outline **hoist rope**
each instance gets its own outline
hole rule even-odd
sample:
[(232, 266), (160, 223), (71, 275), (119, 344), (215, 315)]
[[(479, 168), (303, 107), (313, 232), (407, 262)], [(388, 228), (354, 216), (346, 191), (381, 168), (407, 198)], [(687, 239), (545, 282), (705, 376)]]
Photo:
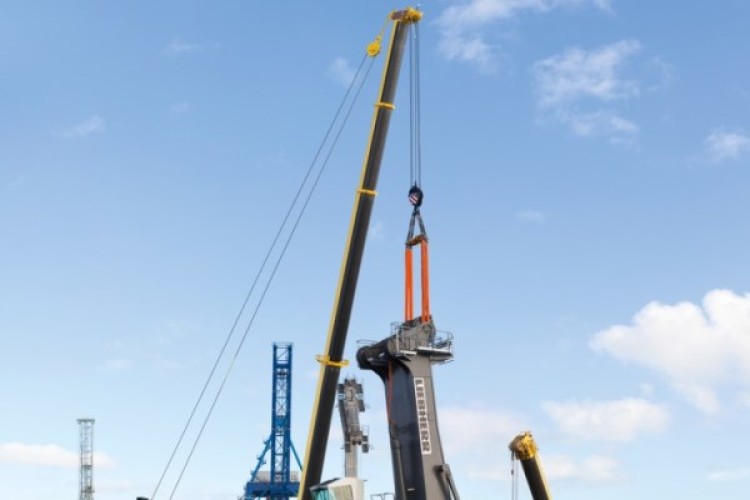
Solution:
[[(351, 94), (368, 57), (365, 54), (351, 82), (297, 191), (269, 248), (220, 351), (173, 450), (168, 461), (152, 494), (151, 500), (155, 500), (156, 496), (203, 398), (230, 341), (234, 334), (260, 278), (268, 263), (274, 250), (277, 246), (294, 210), (298, 203), (322, 152), (332, 133)], [(306, 209), (319, 182), (370, 72), (374, 58), (370, 58), (371, 62), (361, 79), (347, 110), (330, 144), (329, 149), (303, 203), (272, 270), (221, 383), (177, 479), (169, 498), (173, 498), (225, 385), (262, 303)]]
[(420, 81), (420, 71), (419, 26), (417, 23), (412, 31), (412, 38), (410, 46), (410, 154), (410, 186), (421, 187), (421, 114)]
[(515, 455), (512, 450), (510, 455), (511, 463), (511, 500), (518, 500), (518, 476), (517, 461)]

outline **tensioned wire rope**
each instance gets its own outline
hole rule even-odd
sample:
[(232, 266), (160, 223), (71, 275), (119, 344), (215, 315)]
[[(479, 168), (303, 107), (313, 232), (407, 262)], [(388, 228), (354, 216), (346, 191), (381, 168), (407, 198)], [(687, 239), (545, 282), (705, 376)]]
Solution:
[(412, 42), (409, 46), (410, 48), (410, 187), (415, 186), (421, 189), (421, 136), (420, 83), (420, 69), (419, 24), (416, 24), (413, 29)]
[(511, 458), (511, 500), (518, 500), (518, 468), (517, 466), (518, 462), (516, 458), (515, 453), (511, 450), (510, 460)]
[(268, 264), (295, 209), (322, 153), (349, 98), (359, 79), (359, 83), (341, 122), (333, 137), (327, 153), (311, 186), (270, 274), (219, 387), (172, 490), (169, 499), (173, 498), (231, 372), (260, 308), (299, 224), (316, 189), (331, 156), (371, 70), (374, 62), (374, 57), (370, 57), (371, 61), (363, 77), (358, 79), (369, 55), (365, 54), (344, 96), (298, 189), (268, 250), (219, 353), (176, 443), (151, 497), (154, 500), (193, 420), (228, 346), (246, 309), (250, 299), (260, 280), (260, 277)]

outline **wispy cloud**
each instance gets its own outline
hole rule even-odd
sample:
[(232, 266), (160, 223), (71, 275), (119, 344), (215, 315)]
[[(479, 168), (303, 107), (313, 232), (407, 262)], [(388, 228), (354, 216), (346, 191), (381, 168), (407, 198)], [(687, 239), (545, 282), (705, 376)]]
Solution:
[(475, 64), (482, 72), (489, 73), (496, 70), (498, 54), (493, 53), (496, 51), (478, 35), (467, 35), (460, 32), (446, 32), (443, 36), (439, 44), (439, 48), (443, 55), (449, 60), (456, 60)]
[(620, 142), (624, 141), (638, 133), (639, 129), (638, 125), (620, 116), (613, 111), (603, 110), (599, 110), (592, 112), (583, 112), (579, 110), (571, 110), (559, 108), (555, 110), (554, 116), (562, 123), (570, 127), (574, 134), (580, 137), (603, 136), (609, 136), (613, 142)]
[(520, 221), (528, 223), (539, 224), (545, 222), (546, 218), (545, 214), (539, 211), (535, 210), (524, 210), (516, 214), (516, 218)]
[(96, 488), (97, 492), (117, 493), (122, 492), (139, 491), (143, 491), (149, 487), (145, 485), (140, 485), (128, 480), (119, 480), (97, 479), (96, 482)]
[[(564, 480), (586, 483), (602, 483), (622, 480), (623, 475), (620, 470), (620, 463), (611, 458), (597, 455), (580, 460), (575, 460), (568, 457), (540, 455), (544, 473), (547, 478), (555, 481)], [(471, 464), (467, 468), (467, 474), (469, 478), (479, 480), (501, 481), (511, 478), (505, 464), (495, 460), (495, 461)]]
[(84, 137), (96, 133), (102, 133), (106, 128), (106, 121), (98, 115), (94, 114), (85, 120), (74, 125), (63, 131), (62, 135), (65, 137), (70, 138)]
[(524, 12), (545, 13), (558, 8), (569, 7), (585, 7), (589, 6), (606, 11), (611, 10), (611, 0), (470, 0), (469, 2), (450, 6), (441, 13), (436, 22), (441, 32), (441, 39), (439, 43), (439, 51), (449, 60), (456, 60), (474, 64), (484, 72), (494, 72), (499, 55), (499, 47), (491, 42), (486, 41), (488, 25), (512, 19)]
[(373, 240), (380, 241), (384, 240), (386, 234), (385, 225), (382, 220), (378, 220), (373, 224), (369, 230), (369, 235)]
[(641, 398), (626, 398), (621, 400), (607, 401), (599, 401), (543, 402), (542, 408), (557, 424), (564, 433), (580, 438), (623, 442), (632, 440), (644, 433), (658, 433), (665, 429), (670, 419), (670, 414), (664, 406), (655, 404)]
[(471, 478), (486, 480), (502, 480), (507, 478), (507, 469), (499, 459), (497, 451), (499, 446), (506, 446), (518, 432), (526, 427), (519, 417), (505, 410), (488, 407), (478, 403), (472, 403), (462, 407), (440, 407), (438, 411), (440, 419), (440, 431), (443, 447), (448, 455), (455, 457), (462, 463), (462, 467)]
[(327, 71), (327, 76), (337, 83), (347, 87), (350, 85), (353, 80), (356, 73), (355, 69), (350, 64), (346, 58), (338, 57), (332, 62)]
[(599, 483), (616, 481), (621, 479), (622, 475), (619, 462), (611, 457), (596, 455), (588, 457), (582, 460), (575, 460), (567, 457), (557, 456), (543, 456), (544, 470), (545, 474), (549, 479), (556, 480), (576, 480), (586, 482)]
[(192, 110), (192, 106), (190, 102), (185, 101), (181, 101), (173, 104), (170, 108), (170, 111), (175, 114), (184, 114), (188, 113)]
[(102, 369), (106, 371), (117, 372), (125, 371), (131, 368), (134, 365), (130, 359), (123, 358), (107, 359), (100, 367)]
[(539, 108), (546, 112), (551, 112), (556, 119), (570, 127), (576, 135), (583, 136), (604, 135), (617, 138), (632, 136), (638, 132), (639, 128), (635, 123), (620, 116), (612, 107), (614, 102), (630, 99), (640, 95), (640, 87), (638, 83), (621, 76), (628, 60), (641, 50), (641, 44), (635, 40), (623, 40), (612, 44), (588, 51), (578, 48), (569, 48), (562, 53), (537, 62), (533, 66), (533, 78)]
[(640, 43), (634, 40), (624, 40), (588, 52), (579, 48), (566, 49), (562, 54), (553, 56), (536, 63), (533, 68), (540, 105), (544, 107), (555, 107), (589, 97), (599, 100), (608, 101), (638, 95), (639, 91), (637, 84), (622, 78), (619, 73), (627, 59), (641, 49)]
[(490, 442), (497, 443), (507, 443), (522, 427), (518, 418), (503, 410), (481, 407), (446, 407), (440, 409), (440, 428), (445, 447), (456, 453), (473, 452)]
[(193, 42), (187, 42), (175, 37), (168, 45), (164, 47), (163, 52), (165, 54), (174, 56), (204, 51), (206, 47), (202, 44)]
[[(20, 443), (2, 443), (0, 446), (0, 463), (34, 466), (45, 466), (65, 468), (74, 468), (79, 466), (80, 460), (79, 454), (73, 451), (67, 450), (57, 445), (50, 444), (44, 445)], [(94, 457), (94, 462), (97, 467), (110, 468), (114, 467), (115, 463), (105, 454), (99, 452), (95, 452)]]
[(745, 468), (717, 470), (710, 472), (707, 476), (708, 481), (722, 482), (726, 482), (744, 480), (750, 478), (750, 467), (743, 467)]
[(670, 86), (677, 77), (677, 70), (676, 66), (663, 60), (659, 57), (652, 57), (648, 64), (648, 69), (654, 82), (648, 87), (647, 91), (658, 91)]
[(653, 302), (647, 305), (634, 316), (631, 325), (616, 325), (595, 334), (590, 344), (594, 351), (606, 353), (619, 360), (642, 365), (663, 375), (674, 389), (691, 404), (706, 414), (717, 414), (721, 409), (719, 390), (725, 388), (736, 389), (739, 398), (750, 386), (750, 294), (739, 295), (727, 290), (714, 290), (705, 295), (701, 305), (686, 302), (670, 305)]
[(716, 130), (708, 135), (704, 142), (705, 151), (710, 161), (717, 163), (738, 159), (750, 153), (750, 135), (745, 134), (738, 132), (729, 132), (721, 130)]

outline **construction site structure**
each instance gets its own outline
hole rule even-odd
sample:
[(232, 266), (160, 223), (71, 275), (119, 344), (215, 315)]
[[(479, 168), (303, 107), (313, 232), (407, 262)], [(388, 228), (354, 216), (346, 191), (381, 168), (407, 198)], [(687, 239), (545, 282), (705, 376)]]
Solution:
[(550, 500), (551, 498), (540, 463), (538, 459), (538, 449), (535, 441), (531, 433), (527, 431), (519, 434), (510, 442), (509, 449), (511, 450), (513, 459), (520, 460), (533, 500)]
[(362, 384), (353, 378), (347, 377), (344, 382), (338, 384), (338, 404), (344, 439), (344, 473), (345, 477), (358, 478), (358, 450), (360, 446), (363, 453), (368, 453), (370, 448), (368, 430), (360, 424), (359, 414), (365, 411), (364, 397)]
[(363, 453), (369, 453), (369, 432), (360, 425), (359, 414), (365, 411), (362, 385), (353, 378), (347, 377), (344, 382), (338, 384), (338, 407), (343, 431), (345, 460), (344, 467), (345, 477), (325, 481), (310, 488), (314, 500), (364, 500), (364, 480), (358, 476), (358, 448), (361, 447)]
[[(418, 161), (412, 161), (412, 183), (408, 198), (413, 207), (406, 245), (406, 284), (405, 321), (397, 326), (386, 339), (358, 349), (357, 360), (360, 368), (374, 371), (384, 381), (396, 500), (458, 500), (459, 496), (449, 467), (444, 458), (438, 429), (431, 365), (452, 360), (452, 335), (437, 333), (429, 307), (428, 241), (419, 209), (423, 196), (420, 186)], [(301, 500), (323, 500), (345, 498), (358, 498), (344, 488), (338, 493), (335, 485), (320, 481), (330, 427), (330, 421), (340, 369), (346, 365), (343, 355), (376, 188), (395, 95), (400, 67), (407, 41), (411, 40), (411, 62), (412, 160), (419, 159), (419, 117), (418, 30), (416, 26), (424, 16), (420, 10), (410, 7), (391, 12), (392, 31), (360, 181), (357, 191), (325, 352), (319, 359), (321, 366), (317, 394), (315, 398), (300, 490)], [(420, 316), (414, 317), (412, 255), (413, 247), (420, 247), (421, 262), (422, 310)], [(380, 49), (378, 36), (375, 50), (368, 49), (368, 54), (376, 54)]]
[(94, 462), (94, 434), (93, 432), (95, 420), (90, 418), (82, 418), (77, 420), (79, 426), (80, 440), (80, 463), (79, 486), (79, 500), (94, 500), (93, 472)]
[[(264, 450), (258, 457), (258, 461), (251, 474), (250, 480), (245, 484), (244, 500), (266, 499), (281, 500), (297, 497), (299, 486), (299, 472), (291, 471), (291, 458), (293, 454), (300, 469), (301, 463), (291, 439), (292, 358), (292, 343), (273, 343), (273, 380), (271, 424), (272, 428), (270, 436), (264, 443)], [(270, 470), (259, 470), (269, 462)], [(270, 452), (270, 461), (266, 462), (266, 457)]]
[(431, 318), (425, 324), (419, 317), (406, 322), (393, 324), (391, 335), (382, 341), (360, 348), (356, 354), (360, 368), (374, 371), (384, 383), (386, 394), (386, 407), (394, 476), (395, 496), (396, 500), (418, 500), (459, 499), (449, 466), (445, 461), (438, 427), (432, 371), (432, 364), (444, 363), (453, 359), (451, 334), (437, 331)]
[[(394, 101), (400, 68), (411, 27), (422, 19), (422, 13), (413, 7), (390, 13), (391, 33), (380, 89), (377, 98), (359, 184), (356, 189), (351, 221), (348, 233), (324, 354), (319, 356), (320, 368), (317, 393), (314, 399), (304, 465), (300, 483), (300, 499), (305, 500), (332, 498), (327, 491), (318, 491), (316, 485), (322, 485), (321, 480), (340, 370), (348, 364), (343, 357), (359, 274), (370, 222), (391, 114), (395, 108)], [(367, 47), (367, 54), (373, 57), (380, 52), (381, 35)], [(348, 496), (339, 498), (354, 498), (349, 490)]]

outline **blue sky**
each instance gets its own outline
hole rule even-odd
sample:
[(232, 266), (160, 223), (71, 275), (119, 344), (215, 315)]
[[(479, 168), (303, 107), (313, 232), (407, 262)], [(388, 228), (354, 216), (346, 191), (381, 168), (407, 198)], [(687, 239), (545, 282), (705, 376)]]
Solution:
[[(745, 40), (750, 7), (746, 2), (626, 2), (619, 0), (471, 0), (424, 2), (421, 38), (423, 213), (431, 241), (432, 307), (437, 326), (456, 335), (455, 362), (434, 368), (444, 449), (463, 498), (511, 498), (507, 443), (519, 431), (532, 429), (555, 498), (747, 498), (750, 461), (744, 452), (750, 433), (750, 298), (746, 277), (750, 172), (750, 50)], [(118, 500), (150, 494), (282, 218), (360, 59), (395, 2), (128, 2), (10, 2), (0, 4), (0, 402), (0, 496), (10, 498), (75, 497), (78, 488), (77, 417), (95, 417), (96, 498)], [(236, 499), (270, 430), (271, 342), (294, 342), (293, 437), (302, 452), (317, 374), (315, 355), (322, 352), (351, 208), (379, 77), (369, 80), (267, 297), (175, 499)], [(408, 223), (408, 80), (403, 72), (346, 351), (353, 361), (357, 339), (382, 339), (402, 313), (402, 246)], [(364, 382), (373, 451), (361, 461), (369, 493), (392, 491), (382, 386), (373, 373), (345, 370)], [(342, 474), (341, 436), (335, 419), (325, 472), (328, 477)], [(166, 498), (175, 478), (171, 473), (158, 497)]]

